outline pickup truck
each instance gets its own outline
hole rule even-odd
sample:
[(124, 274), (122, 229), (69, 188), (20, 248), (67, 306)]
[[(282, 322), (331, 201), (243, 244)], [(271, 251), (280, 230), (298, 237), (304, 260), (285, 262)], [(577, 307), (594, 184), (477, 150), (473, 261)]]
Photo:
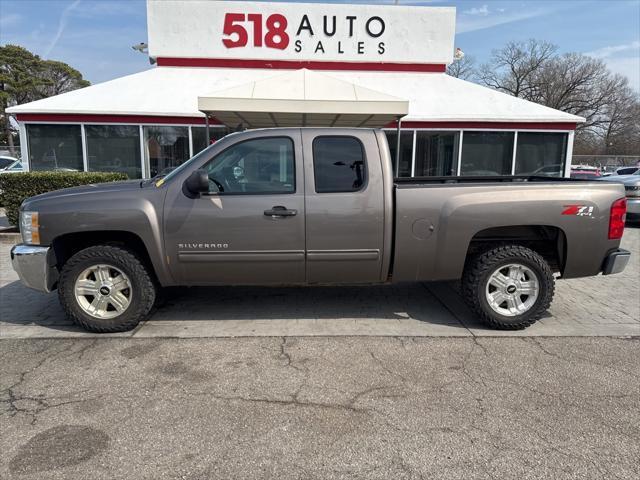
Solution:
[(56, 288), (67, 315), (84, 328), (98, 332), (115, 332), (134, 328), (152, 309), (159, 288), (167, 286), (369, 284), (392, 282), (461, 280), (463, 296), (481, 320), (497, 329), (522, 329), (534, 323), (551, 304), (556, 276), (570, 278), (617, 273), (624, 269), (631, 254), (618, 248), (624, 228), (626, 206), (623, 185), (545, 177), (434, 177), (394, 179), (389, 148), (383, 131), (368, 129), (318, 128), (277, 128), (234, 133), (213, 144), (164, 177), (64, 189), (25, 199), (19, 211), (23, 243), (11, 249), (12, 264), (25, 285), (48, 293)]

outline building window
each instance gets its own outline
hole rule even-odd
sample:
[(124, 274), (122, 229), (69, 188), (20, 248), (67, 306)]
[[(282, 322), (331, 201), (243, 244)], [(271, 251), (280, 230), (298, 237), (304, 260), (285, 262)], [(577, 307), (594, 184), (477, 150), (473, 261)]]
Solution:
[(474, 176), (487, 176), (510, 175), (513, 156), (514, 132), (485, 132), (465, 131), (463, 137), (463, 142), (461, 166), (461, 175)]
[[(211, 143), (207, 141), (206, 134), (206, 127), (191, 127), (192, 131), (193, 153), (194, 155), (205, 149)], [(214, 127), (210, 127), (210, 134), (211, 140), (217, 141), (225, 136), (229, 133), (229, 129), (225, 127), (226, 128)]]
[(516, 161), (515, 175), (539, 175), (560, 177), (564, 175), (564, 168), (567, 150), (567, 133), (560, 133), (519, 132), (517, 140)]
[(316, 138), (313, 142), (313, 156), (315, 187), (317, 193), (353, 192), (362, 189), (366, 181), (366, 167), (363, 147), (360, 141), (354, 137), (338, 136), (325, 136)]
[(204, 167), (208, 172), (210, 187), (211, 191), (220, 194), (286, 194), (295, 192), (295, 174), (294, 149), (292, 139), (287, 137), (273, 137), (249, 140), (233, 145), (219, 154)]
[(385, 132), (389, 146), (393, 168), (393, 174), (397, 177), (411, 177), (411, 168), (413, 148), (413, 131), (401, 131), (400, 144), (400, 164), (398, 169), (396, 152), (397, 144), (397, 131), (389, 130)]
[(189, 158), (189, 142), (188, 127), (184, 126), (152, 126), (148, 127), (144, 127), (145, 151), (145, 159), (150, 178), (160, 174), (166, 174), (174, 168), (178, 166)]
[(30, 169), (43, 171), (50, 170), (82, 171), (84, 167), (83, 160), (81, 129), (80, 125), (56, 125), (30, 124), (26, 126), (28, 142)]
[(139, 126), (122, 125), (85, 125), (88, 171), (115, 172), (122, 172), (127, 174), (129, 178), (142, 178)]
[(444, 132), (418, 131), (416, 139), (415, 168), (415, 176), (445, 176), (456, 175), (459, 149), (459, 132)]

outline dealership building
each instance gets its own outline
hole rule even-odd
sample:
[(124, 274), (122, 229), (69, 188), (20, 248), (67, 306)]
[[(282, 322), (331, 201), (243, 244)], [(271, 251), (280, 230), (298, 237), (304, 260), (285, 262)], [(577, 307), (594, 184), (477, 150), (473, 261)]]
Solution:
[(148, 53), (154, 65), (148, 70), (71, 92), (6, 109), (19, 122), (22, 157), (30, 170), (124, 171), (132, 178), (151, 177), (178, 165), (230, 131), (249, 128), (292, 126), (345, 126), (386, 128), (393, 155), (400, 149), (399, 160), (394, 166), (397, 176), (498, 175), (568, 175), (575, 127), (585, 119), (514, 97), (447, 75), (444, 70), (454, 60), (455, 8), (444, 7), (246, 2), (147, 0)]

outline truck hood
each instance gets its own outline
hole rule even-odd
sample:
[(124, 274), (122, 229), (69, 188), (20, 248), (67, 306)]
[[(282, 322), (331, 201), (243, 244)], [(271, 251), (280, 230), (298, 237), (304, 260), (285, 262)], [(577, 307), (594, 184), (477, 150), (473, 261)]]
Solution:
[(141, 190), (141, 180), (128, 180), (126, 181), (112, 182), (96, 184), (92, 184), (67, 188), (45, 193), (28, 198), (23, 202), (22, 207), (25, 210), (35, 209), (38, 203), (71, 197), (77, 197), (77, 201), (82, 201), (87, 196), (92, 196), (107, 193), (113, 193), (136, 190)]

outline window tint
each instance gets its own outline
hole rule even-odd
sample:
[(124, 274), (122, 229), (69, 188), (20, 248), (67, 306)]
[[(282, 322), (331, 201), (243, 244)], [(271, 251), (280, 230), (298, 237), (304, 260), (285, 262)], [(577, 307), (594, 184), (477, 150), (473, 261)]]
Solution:
[(411, 177), (411, 168), (413, 145), (413, 131), (401, 131), (400, 154), (400, 165), (398, 166), (396, 161), (397, 157), (396, 151), (397, 147), (397, 131), (385, 131), (390, 152), (393, 169), (393, 173), (394, 177)]
[(235, 145), (220, 153), (205, 167), (208, 172), (210, 183), (210, 191), (223, 194), (262, 194), (295, 193), (295, 171), (293, 147), (293, 141), (287, 137), (271, 137), (245, 141)]
[(564, 165), (566, 156), (567, 134), (560, 133), (519, 132), (517, 140), (516, 161), (515, 175), (536, 175), (561, 177), (564, 173)]
[(189, 159), (189, 140), (188, 127), (180, 126), (143, 126), (144, 136), (145, 155), (150, 178), (160, 174), (166, 174), (184, 162)]
[(510, 175), (513, 152), (513, 144), (514, 134), (511, 132), (473, 132), (465, 131), (463, 135), (463, 142), (461, 168), (461, 175), (480, 176), (489, 176)]
[(459, 144), (459, 132), (444, 132), (418, 131), (416, 139), (415, 170), (415, 176), (443, 176), (456, 175), (457, 171)]
[(366, 166), (362, 144), (355, 137), (336, 137), (317, 137), (313, 143), (313, 154), (315, 185), (315, 191), (319, 193), (359, 191), (366, 182)]
[(26, 127), (31, 169), (38, 171), (56, 170), (61, 171), (80, 171), (84, 170), (81, 131), (80, 125), (63, 125), (31, 124)]
[(123, 125), (85, 125), (88, 171), (121, 172), (126, 173), (130, 179), (142, 178), (139, 127)]

